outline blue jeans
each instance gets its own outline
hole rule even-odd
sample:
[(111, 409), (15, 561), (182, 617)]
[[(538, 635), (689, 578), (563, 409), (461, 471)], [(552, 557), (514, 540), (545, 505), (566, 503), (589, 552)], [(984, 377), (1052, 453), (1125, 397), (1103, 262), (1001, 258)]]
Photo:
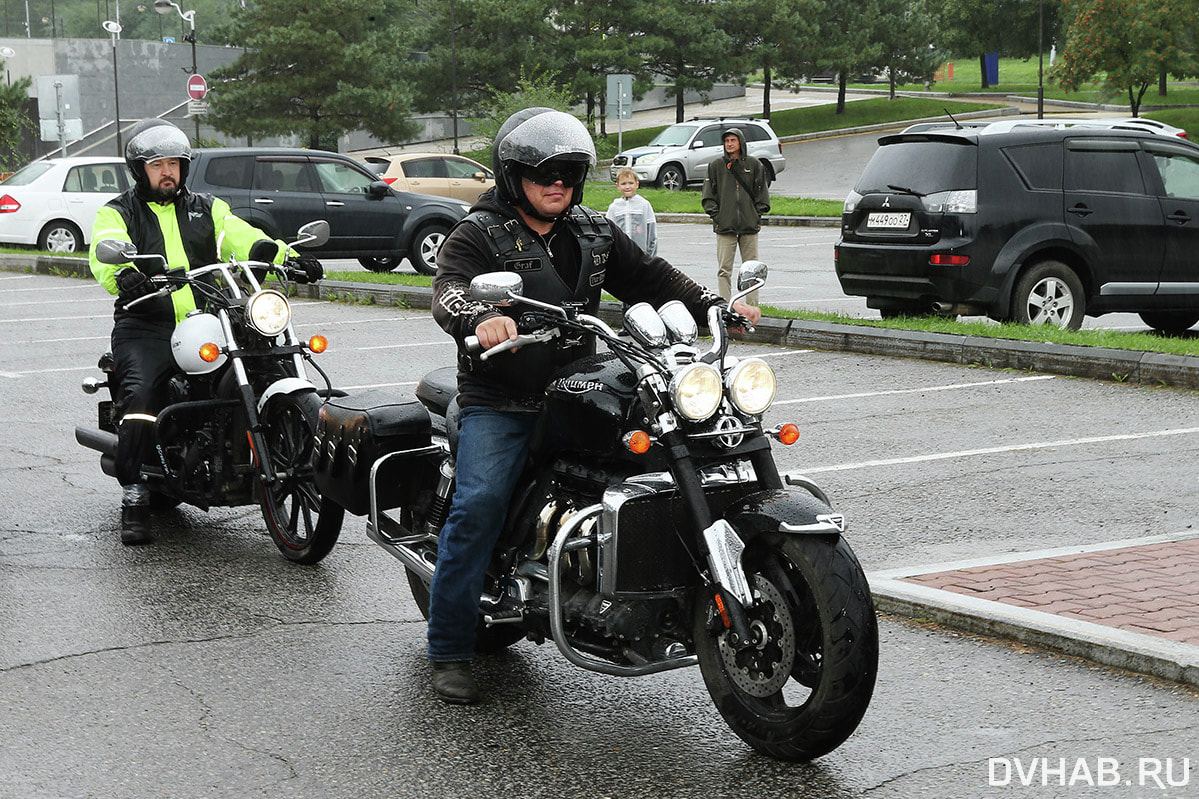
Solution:
[(526, 460), (537, 413), (508, 412), (472, 405), (460, 413), (455, 489), (448, 518), (439, 537), (437, 563), (432, 582), (429, 610), (427, 658), (432, 662), (471, 661), (474, 657), (479, 601), (489, 560), (506, 518), (511, 497)]

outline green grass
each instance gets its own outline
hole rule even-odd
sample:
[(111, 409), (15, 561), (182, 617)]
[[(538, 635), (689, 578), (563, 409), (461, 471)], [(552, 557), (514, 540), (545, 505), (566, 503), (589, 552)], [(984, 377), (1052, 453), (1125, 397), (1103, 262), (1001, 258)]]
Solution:
[[(683, 191), (672, 191), (643, 186), (638, 191), (652, 206), (656, 214), (671, 213), (703, 213), (699, 188)], [(840, 217), (843, 206), (843, 201), (785, 197), (772, 197), (770, 215)], [(602, 182), (588, 182), (584, 190), (584, 201), (586, 205), (601, 211), (606, 210), (611, 201), (620, 195), (614, 183)]]

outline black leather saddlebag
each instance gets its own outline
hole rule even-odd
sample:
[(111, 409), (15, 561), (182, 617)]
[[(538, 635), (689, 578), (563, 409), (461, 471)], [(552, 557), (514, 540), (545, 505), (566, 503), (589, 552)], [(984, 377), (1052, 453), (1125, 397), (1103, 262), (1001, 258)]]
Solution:
[[(419, 450), (431, 444), (431, 424), (429, 414), (418, 401), (376, 391), (327, 400), (320, 410), (314, 453), (316, 483), (322, 494), (357, 515), (369, 514), (369, 482), (372, 465), (382, 456), (392, 453)], [(405, 502), (403, 484), (416, 464), (415, 460), (400, 455), (387, 460), (380, 469), (377, 481), (380, 510), (397, 507)]]

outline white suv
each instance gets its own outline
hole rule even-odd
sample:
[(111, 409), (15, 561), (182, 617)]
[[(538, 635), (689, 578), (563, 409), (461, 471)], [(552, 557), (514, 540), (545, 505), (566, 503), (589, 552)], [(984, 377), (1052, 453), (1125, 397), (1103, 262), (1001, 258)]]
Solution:
[(667, 127), (645, 146), (622, 151), (614, 158), (609, 175), (614, 181), (619, 168), (631, 166), (641, 182), (672, 190), (680, 190), (690, 183), (701, 183), (705, 177), (708, 163), (723, 154), (722, 136), (725, 130), (735, 127), (742, 131), (749, 154), (759, 158), (766, 168), (768, 180), (772, 181), (786, 167), (779, 140), (766, 121), (746, 118), (731, 118), (709, 119), (697, 118)]
[(0, 243), (35, 246), (41, 250), (56, 252), (81, 252), (87, 247), (96, 212), (103, 205), (131, 184), (124, 160), (114, 157), (69, 157), (34, 161), (0, 183)]

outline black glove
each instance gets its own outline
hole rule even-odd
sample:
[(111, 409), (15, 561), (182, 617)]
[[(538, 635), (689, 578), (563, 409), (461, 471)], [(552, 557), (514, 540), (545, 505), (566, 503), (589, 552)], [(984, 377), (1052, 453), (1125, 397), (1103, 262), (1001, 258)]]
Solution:
[(296, 259), (291, 259), (287, 263), (290, 268), (290, 276), (296, 282), (301, 284), (314, 283), (320, 280), (324, 277), (323, 265), (316, 258), (309, 256), (302, 256)]
[(118, 290), (118, 297), (121, 302), (126, 305), (132, 301), (150, 294), (156, 290), (149, 278), (135, 268), (125, 268), (118, 272), (115, 278)]
[(260, 239), (253, 244), (250, 249), (248, 255), (250, 260), (259, 261), (267, 263), (273, 263), (278, 254), (278, 245), (275, 241), (268, 239)]

